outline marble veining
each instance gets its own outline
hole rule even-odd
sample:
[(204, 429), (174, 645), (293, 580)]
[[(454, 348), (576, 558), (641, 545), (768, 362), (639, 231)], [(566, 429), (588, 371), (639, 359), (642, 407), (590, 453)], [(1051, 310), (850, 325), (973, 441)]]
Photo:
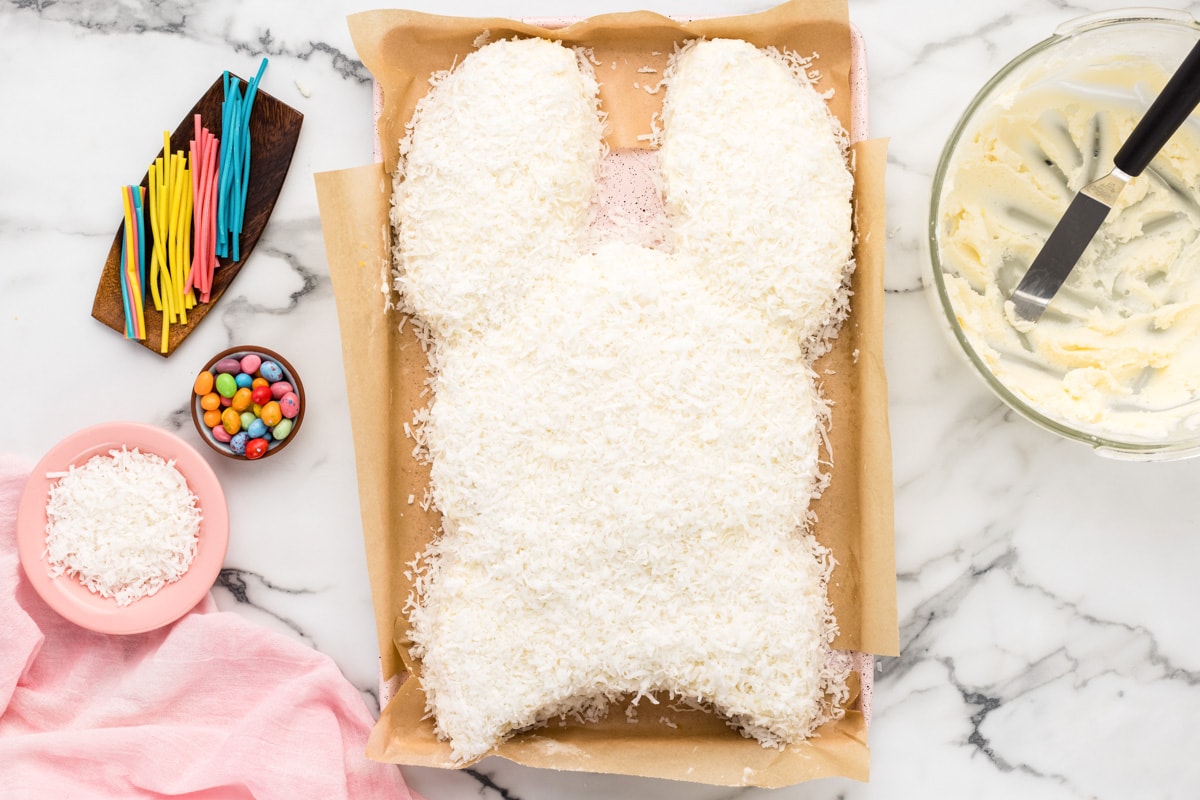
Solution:
[[(363, 553), (355, 474), (336, 317), (311, 175), (365, 163), (372, 157), (371, 78), (355, 55), (344, 16), (371, 7), (351, 0), (299, 5), (280, 0), (132, 2), (7, 0), (0, 3), (0, 95), (7, 100), (0, 131), (0, 361), (8, 379), (0, 400), (0, 450), (35, 460), (71, 430), (110, 419), (141, 420), (194, 436), (186, 402), (193, 375), (212, 353), (236, 343), (259, 343), (286, 354), (303, 376), (311, 407), (300, 438), (280, 457), (255, 466), (210, 459), (227, 493), (233, 523), (228, 557), (214, 593), (218, 605), (329, 654), (375, 713), (380, 702), (375, 632)], [(850, 15), (867, 43), (871, 135), (889, 138), (885, 355), (888, 372), (896, 502), (896, 548), (902, 656), (878, 662), (872, 723), (873, 775), (869, 785), (833, 779), (771, 792), (602, 775), (538, 771), (490, 758), (462, 772), (404, 768), (410, 784), (430, 798), (790, 798), (806, 800), (921, 798), (1191, 798), (1199, 796), (1200, 645), (1193, 610), (1200, 606), (1199, 461), (1142, 465), (1105, 459), (1035, 428), (996, 401), (949, 346), (925, 294), (923, 247), (930, 181), (943, 143), (975, 91), (1004, 63), (1072, 18), (1117, 7), (1099, 0), (1001, 2), (850, 0)], [(262, 88), (305, 114), (300, 144), (273, 217), (251, 260), (213, 315), (167, 361), (132, 345), (88, 316), (96, 281), (120, 214), (117, 188), (142, 176), (162, 137), (222, 69), (251, 73), (263, 55), (271, 58)], [(409, 7), (470, 16), (584, 15), (645, 7), (679, 14), (678, 3), (526, 0), (426, 2)], [(741, 0), (688, 3), (688, 14), (731, 14), (760, 10), (770, 4)], [(1200, 2), (1172, 6), (1200, 16)]]

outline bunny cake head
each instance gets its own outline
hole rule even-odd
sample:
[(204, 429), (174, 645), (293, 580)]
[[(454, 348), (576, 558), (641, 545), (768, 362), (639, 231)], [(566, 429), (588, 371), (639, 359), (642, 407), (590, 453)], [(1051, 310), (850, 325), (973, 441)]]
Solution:
[(407, 309), (424, 329), (430, 351), (432, 400), (417, 420), (419, 446), (432, 467), (429, 500), (442, 512), (442, 533), (418, 562), (416, 586), (407, 609), (420, 679), (438, 731), (462, 763), (480, 757), (516, 732), (563, 716), (595, 720), (621, 699), (660, 695), (712, 709), (738, 730), (770, 747), (799, 741), (842, 712), (850, 661), (830, 648), (837, 625), (826, 592), (833, 556), (813, 538), (810, 504), (827, 482), (820, 458), (828, 412), (811, 366), (813, 355), (845, 310), (851, 243), (850, 190), (840, 130), (811, 86), (784, 58), (733, 39), (693, 42), (676, 54), (667, 77), (659, 162), (669, 232), (660, 248), (588, 235), (604, 151), (596, 79), (585, 57), (550, 41), (529, 38), (487, 44), (439, 79), (419, 105), (402, 148), (394, 195), (396, 284)]

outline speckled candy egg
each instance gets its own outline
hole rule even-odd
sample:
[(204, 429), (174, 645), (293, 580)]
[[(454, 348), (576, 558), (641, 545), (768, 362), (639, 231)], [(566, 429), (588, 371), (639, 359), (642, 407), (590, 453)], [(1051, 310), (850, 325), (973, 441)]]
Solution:
[(262, 362), (259, 368), (259, 374), (264, 378), (273, 383), (279, 381), (283, 378), (283, 371), (279, 364), (268, 360)]
[(281, 397), (278, 402), (281, 413), (284, 418), (293, 419), (299, 414), (300, 408), (300, 400), (294, 392), (288, 392)]

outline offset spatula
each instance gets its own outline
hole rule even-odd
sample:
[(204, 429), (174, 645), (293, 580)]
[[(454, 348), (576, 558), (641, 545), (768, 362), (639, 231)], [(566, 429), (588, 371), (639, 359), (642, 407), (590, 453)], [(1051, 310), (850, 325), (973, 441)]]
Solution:
[(1011, 295), (1017, 315), (1026, 320), (1036, 322), (1050, 303), (1101, 225), (1127, 182), (1140, 174), (1200, 102), (1200, 42), (1197, 42), (1114, 157), (1114, 168), (1109, 174), (1084, 186), (1072, 201), (1064, 215)]

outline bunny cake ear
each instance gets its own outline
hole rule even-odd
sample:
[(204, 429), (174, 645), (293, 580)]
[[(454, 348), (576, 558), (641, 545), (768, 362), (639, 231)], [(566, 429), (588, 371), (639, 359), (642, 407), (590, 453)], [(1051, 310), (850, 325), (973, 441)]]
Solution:
[(804, 340), (821, 332), (830, 320), (842, 282), (851, 264), (851, 177), (846, 167), (839, 125), (804, 75), (797, 75), (778, 53), (771, 55), (741, 40), (698, 41), (677, 54), (669, 71), (663, 111), (662, 176), (676, 254), (696, 256), (697, 266), (711, 289), (737, 303), (759, 309), (769, 319), (793, 325)]
[(401, 163), (395, 179), (392, 221), (395, 234), (396, 284), (408, 309), (419, 315), (436, 334), (447, 336), (496, 326), (511, 307), (555, 265), (574, 257), (585, 234), (603, 148), (596, 79), (572, 50), (542, 39), (496, 41), (469, 55), (455, 70), (439, 75), (429, 93), (418, 105), (401, 148)]

